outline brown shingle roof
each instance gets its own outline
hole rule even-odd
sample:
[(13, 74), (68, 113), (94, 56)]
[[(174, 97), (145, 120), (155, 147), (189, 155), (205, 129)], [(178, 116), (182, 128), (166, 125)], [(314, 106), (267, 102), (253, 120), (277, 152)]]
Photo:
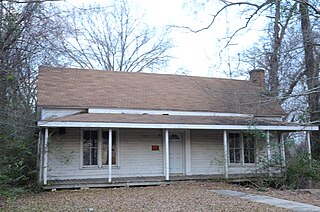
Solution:
[(197, 77), (161, 74), (135, 73), (104, 71), (60, 68), (51, 68), (41, 67), (38, 82), (38, 106), (43, 107), (66, 107), (87, 108), (91, 107), (102, 108), (152, 109), (161, 110), (198, 111), (205, 111), (231, 113), (254, 114), (258, 116), (279, 116), (285, 114), (282, 108), (276, 102), (271, 100), (261, 93), (258, 87), (249, 81), (202, 77)]

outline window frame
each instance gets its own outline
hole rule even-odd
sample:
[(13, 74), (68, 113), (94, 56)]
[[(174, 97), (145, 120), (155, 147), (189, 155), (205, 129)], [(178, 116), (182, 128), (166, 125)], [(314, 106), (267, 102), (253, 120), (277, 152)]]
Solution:
[[(109, 131), (109, 128), (81, 128), (80, 137), (80, 169), (104, 169), (108, 168), (108, 164), (106, 165), (102, 165), (102, 141), (103, 143), (102, 136), (102, 132), (105, 131)], [(97, 149), (97, 165), (84, 165), (84, 145), (83, 141), (84, 135), (84, 131), (97, 131), (98, 146)], [(117, 142), (115, 143), (116, 147), (115, 149), (116, 155), (116, 159), (115, 164), (112, 164), (112, 168), (119, 167), (119, 158), (120, 154), (119, 147), (119, 129), (112, 129), (112, 131), (116, 133), (116, 138), (115, 142), (113, 139), (112, 143)]]
[[(245, 163), (244, 148), (244, 136), (245, 134), (250, 135), (250, 134), (243, 132), (229, 131), (228, 134), (227, 138), (228, 140), (227, 144), (228, 150), (228, 164), (232, 166), (249, 166), (256, 165), (257, 161), (257, 140), (256, 138), (252, 138), (254, 139), (254, 163)], [(229, 135), (231, 134), (239, 134), (240, 144), (240, 162), (238, 163), (232, 162), (231, 164), (230, 157), (230, 148)]]

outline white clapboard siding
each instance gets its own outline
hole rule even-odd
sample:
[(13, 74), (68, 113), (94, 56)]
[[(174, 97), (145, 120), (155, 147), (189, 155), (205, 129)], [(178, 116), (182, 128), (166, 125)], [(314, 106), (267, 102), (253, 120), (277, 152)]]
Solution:
[[(120, 162), (119, 176), (158, 176), (163, 175), (163, 164), (162, 131), (157, 129), (153, 130), (135, 129), (120, 129)], [(152, 151), (152, 145), (158, 145), (160, 149), (159, 151)]]
[[(158, 176), (164, 176), (163, 159), (163, 139), (162, 130), (156, 129), (119, 129), (119, 143), (117, 155), (117, 165), (112, 167), (112, 177), (118, 177)], [(74, 179), (97, 178), (108, 178), (108, 166), (101, 168), (81, 168), (80, 147), (80, 135), (81, 129), (77, 128), (66, 128), (66, 133), (62, 135), (56, 134), (49, 137), (49, 143), (48, 180), (61, 179)], [(210, 174), (224, 174), (223, 159), (223, 131), (213, 130), (190, 130), (191, 168), (191, 175)], [(229, 165), (229, 174), (243, 174), (255, 171), (256, 166), (251, 164), (243, 166), (238, 165)], [(257, 162), (260, 157), (266, 158), (267, 147), (265, 139), (261, 139), (256, 142), (256, 150)], [(159, 151), (152, 151), (152, 145), (159, 145)]]
[[(118, 162), (117, 166), (114, 166), (112, 172), (113, 177), (154, 176), (163, 176), (163, 170), (162, 135), (162, 130), (146, 130), (122, 129), (119, 132), (120, 136), (118, 156)], [(81, 168), (80, 159), (80, 129), (71, 128), (67, 128), (65, 135), (60, 135), (50, 136), (49, 147), (48, 180), (61, 179), (73, 179), (96, 178), (108, 178), (108, 167), (98, 168)], [(160, 149), (159, 151), (152, 151), (151, 149), (152, 145), (159, 145)]]
[(219, 174), (223, 173), (223, 131), (203, 130), (192, 130), (190, 135), (191, 145), (191, 170), (193, 175), (202, 174)]

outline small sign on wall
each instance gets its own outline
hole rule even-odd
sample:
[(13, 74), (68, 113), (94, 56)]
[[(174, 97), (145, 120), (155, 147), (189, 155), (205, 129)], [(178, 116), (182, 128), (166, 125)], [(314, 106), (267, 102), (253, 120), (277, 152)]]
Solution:
[(160, 150), (159, 145), (152, 145), (152, 151), (159, 151)]

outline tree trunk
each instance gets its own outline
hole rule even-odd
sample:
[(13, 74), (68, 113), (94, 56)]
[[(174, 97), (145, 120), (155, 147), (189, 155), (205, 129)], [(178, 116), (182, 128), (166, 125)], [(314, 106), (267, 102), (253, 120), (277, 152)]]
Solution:
[[(310, 119), (311, 123), (319, 125), (320, 116), (319, 97), (320, 96), (319, 89), (319, 70), (316, 70), (314, 49), (315, 47), (311, 29), (310, 24), (310, 19), (307, 5), (303, 3), (300, 3), (300, 9), (301, 27), (303, 39), (304, 52), (305, 66), (305, 74), (307, 78), (308, 94), (308, 100)], [(320, 143), (319, 138), (320, 134), (319, 130), (311, 134), (312, 142), (312, 153), (315, 158), (320, 158)]]
[(275, 7), (276, 5), (275, 16), (274, 27), (272, 53), (271, 52), (270, 63), (270, 81), (269, 79), (270, 87), (270, 91), (272, 96), (277, 97), (279, 96), (279, 80), (278, 78), (279, 60), (278, 56), (281, 44), (280, 33), (280, 29), (279, 24), (280, 26), (280, 0), (276, 0), (276, 2)]

